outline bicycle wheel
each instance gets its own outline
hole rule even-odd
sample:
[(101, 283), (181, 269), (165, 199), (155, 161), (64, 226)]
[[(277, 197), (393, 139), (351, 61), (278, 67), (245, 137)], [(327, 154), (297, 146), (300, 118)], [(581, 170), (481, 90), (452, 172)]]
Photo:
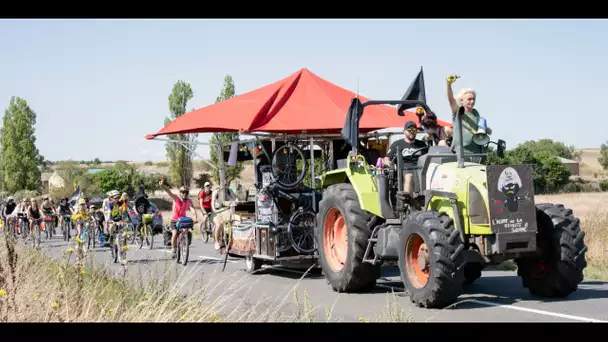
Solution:
[(181, 250), (183, 235), (181, 231), (178, 231), (177, 241), (176, 242), (177, 253), (176, 258), (176, 263), (180, 263), (181, 261), (182, 253), (181, 255)]
[(85, 253), (87, 252), (90, 246), (90, 237), (89, 230), (87, 226), (83, 225), (81, 234), (81, 238), (83, 249)]
[(201, 222), (200, 227), (201, 238), (206, 244), (209, 240), (209, 231), (204, 222)]
[(39, 247), (41, 243), (41, 238), (42, 232), (41, 227), (39, 223), (36, 223), (34, 229), (33, 228), (34, 236), (34, 245), (35, 247)]
[[(303, 181), (306, 174), (307, 162), (303, 152), (298, 146), (289, 143), (284, 146), (280, 147), (273, 152), (272, 157), (272, 174), (278, 184), (286, 188), (293, 188)], [(298, 167), (301, 167), (301, 171), (298, 171)]]
[(69, 241), (70, 226), (68, 221), (67, 223), (65, 217), (64, 220), (62, 227), (62, 232), (64, 241)]
[(293, 248), (300, 253), (306, 254), (314, 252), (316, 250), (314, 234), (316, 219), (315, 213), (310, 210), (306, 210), (302, 211), (296, 211), (290, 218), (287, 229), (288, 235)]
[(187, 231), (184, 231), (182, 234), (181, 251), (183, 262), (182, 262), (184, 266), (186, 266), (188, 262), (189, 256), (189, 249), (190, 241), (189, 235)]
[(112, 258), (114, 263), (117, 263), (118, 261), (118, 245), (116, 240), (117, 240), (116, 236), (111, 236), (110, 239), (110, 247)]
[(154, 235), (151, 226), (148, 224), (146, 224), (145, 229), (145, 239), (149, 249), (151, 250), (153, 248), (154, 240)]
[(126, 250), (124, 247), (128, 245), (127, 237), (124, 234), (124, 232), (120, 232), (118, 235), (117, 239), (118, 243), (118, 259), (119, 263), (123, 265), (126, 264)]

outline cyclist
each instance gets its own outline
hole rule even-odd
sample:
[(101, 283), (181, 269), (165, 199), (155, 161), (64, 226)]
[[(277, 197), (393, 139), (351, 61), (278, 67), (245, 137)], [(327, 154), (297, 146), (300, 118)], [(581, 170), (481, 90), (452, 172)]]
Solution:
[[(191, 201), (188, 197), (189, 193), (189, 188), (186, 186), (181, 186), (179, 189), (180, 196), (177, 196), (171, 192), (171, 190), (164, 185), (164, 180), (160, 180), (159, 184), (164, 191), (173, 199), (172, 215), (171, 218), (170, 225), (172, 232), (171, 244), (172, 250), (172, 258), (175, 258), (177, 254), (176, 244), (177, 236), (177, 229), (176, 225), (177, 221), (180, 217), (187, 217), (186, 212), (189, 208), (195, 217), (196, 222), (198, 218), (197, 213)], [(191, 229), (188, 229), (187, 233), (191, 233)]]
[(135, 195), (134, 200), (135, 213), (136, 213), (138, 220), (138, 227), (136, 227), (136, 231), (138, 235), (139, 235), (142, 224), (144, 214), (148, 214), (150, 210), (151, 205), (148, 199), (148, 195), (145, 192), (144, 188), (140, 184), (139, 188), (139, 192)]
[(31, 234), (31, 230), (34, 225), (34, 220), (38, 221), (42, 218), (42, 213), (40, 208), (35, 198), (31, 198), (30, 201), (30, 205), (27, 209), (27, 217), (29, 221), (30, 225), (29, 229)]
[(110, 192), (111, 197), (111, 201), (108, 205), (109, 216), (108, 217), (108, 227), (109, 237), (113, 236), (114, 231), (114, 227), (116, 223), (122, 221), (123, 217), (123, 213), (121, 210), (120, 193), (115, 190)]
[[(22, 198), (20, 203), (16, 205), (16, 206), (12, 212), (8, 216), (7, 214), (7, 219), (11, 218), (15, 218), (21, 216), (22, 216), (24, 221), (25, 219), (27, 225), (27, 220), (26, 220), (28, 208), (28, 199), (26, 198)], [(20, 234), (23, 234), (26, 233), (21, 231), (21, 225), (19, 225), (19, 229), (18, 229)]]
[(203, 189), (199, 192), (198, 197), (199, 206), (203, 215), (202, 219), (205, 226), (209, 223), (209, 215), (213, 213), (211, 206), (212, 202), (212, 197), (211, 182), (205, 182)]
[(15, 199), (11, 196), (10, 195), (7, 199), (5, 204), (2, 210), (1, 215), (5, 227), (8, 227), (8, 218), (12, 216), (13, 213), (17, 207), (17, 205), (14, 200)]
[(112, 191), (108, 191), (106, 198), (103, 199), (103, 203), (101, 205), (101, 210), (103, 211), (104, 221), (105, 223), (103, 227), (105, 233), (109, 232), (108, 231), (108, 225), (110, 222), (110, 202), (112, 202), (112, 196), (116, 195), (117, 191), (115, 193)]
[[(72, 207), (68, 201), (68, 197), (65, 197), (61, 198), (60, 203), (58, 208), (59, 216), (59, 225), (63, 227), (64, 218), (65, 216), (69, 216), (71, 217), (74, 213), (74, 211)], [(68, 231), (68, 237), (71, 238), (71, 233), (69, 228)]]
[(51, 202), (48, 196), (43, 196), (42, 200), (43, 200), (40, 206), (42, 210), (44, 216), (49, 216), (54, 214), (56, 215), (57, 214), (56, 210), (54, 206)]
[(76, 230), (77, 228), (77, 232), (76, 236), (81, 237), (82, 225), (89, 220), (89, 213), (87, 208), (86, 207), (86, 199), (82, 198), (78, 200), (78, 206), (76, 210), (76, 214), (75, 212), (72, 217), (72, 221), (77, 223)]

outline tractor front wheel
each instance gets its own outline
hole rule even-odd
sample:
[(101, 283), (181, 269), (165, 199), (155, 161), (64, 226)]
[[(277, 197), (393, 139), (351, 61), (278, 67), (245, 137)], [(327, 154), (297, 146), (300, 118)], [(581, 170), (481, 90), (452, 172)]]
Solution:
[(335, 291), (342, 292), (352, 292), (372, 289), (380, 275), (379, 265), (373, 265), (362, 261), (372, 231), (366, 226), (372, 217), (360, 207), (357, 195), (351, 184), (330, 185), (325, 191), (319, 205), (319, 211), (317, 217), (316, 237), (320, 244), (319, 253), (319, 263), (328, 282)]
[(542, 297), (564, 297), (577, 290), (578, 284), (584, 280), (583, 271), (587, 264), (585, 257), (586, 247), (584, 241), (584, 233), (580, 227), (580, 220), (573, 216), (572, 210), (566, 208), (562, 205), (546, 204), (537, 204), (536, 209), (538, 231), (537, 238), (537, 245), (540, 251), (538, 256), (515, 259), (518, 266), (518, 274), (522, 279), (523, 286), (529, 289), (531, 294)]
[(459, 234), (452, 219), (446, 214), (432, 211), (425, 211), (412, 214), (404, 221), (400, 236), (399, 265), (402, 280), (412, 302), (421, 307), (430, 308), (442, 308), (454, 302), (462, 292), (463, 286), (465, 282), (463, 245), (459, 238)]

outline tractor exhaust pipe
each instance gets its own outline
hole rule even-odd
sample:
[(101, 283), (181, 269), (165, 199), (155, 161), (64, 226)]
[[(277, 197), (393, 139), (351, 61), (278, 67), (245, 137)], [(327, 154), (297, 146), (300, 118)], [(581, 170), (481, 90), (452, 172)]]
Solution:
[(458, 134), (458, 143), (454, 147), (456, 148), (456, 152), (458, 164), (458, 168), (464, 168), (464, 150), (463, 143), (462, 120), (462, 115), (464, 115), (464, 107), (460, 106), (456, 114), (455, 127)]

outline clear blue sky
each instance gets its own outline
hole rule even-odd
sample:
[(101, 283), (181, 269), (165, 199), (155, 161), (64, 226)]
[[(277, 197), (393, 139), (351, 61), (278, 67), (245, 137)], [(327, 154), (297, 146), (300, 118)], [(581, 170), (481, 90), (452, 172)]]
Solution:
[[(48, 160), (86, 159), (164, 160), (164, 143), (145, 140), (145, 135), (162, 129), (164, 118), (169, 115), (168, 96), (174, 83), (180, 79), (191, 83), (195, 95), (188, 107), (197, 108), (212, 104), (219, 94), (226, 73), (234, 78), (237, 94), (246, 92), (283, 78), (304, 67), (335, 84), (356, 92), (358, 76), (361, 95), (376, 99), (399, 99), (420, 68), (424, 67), (428, 102), (440, 118), (449, 120), (444, 78), (451, 73), (462, 75), (453, 88), (472, 87), (479, 91), (476, 108), (487, 118), (495, 137), (502, 137), (510, 148), (528, 139), (551, 138), (581, 147), (597, 147), (608, 138), (605, 104), (600, 98), (608, 92), (608, 44), (608, 21), (602, 20), (256, 20), (0, 20), (0, 107), (7, 108), (11, 95), (25, 98), (38, 115), (36, 128), (37, 146)], [(208, 148), (202, 147), (198, 151), (208, 157)]]

